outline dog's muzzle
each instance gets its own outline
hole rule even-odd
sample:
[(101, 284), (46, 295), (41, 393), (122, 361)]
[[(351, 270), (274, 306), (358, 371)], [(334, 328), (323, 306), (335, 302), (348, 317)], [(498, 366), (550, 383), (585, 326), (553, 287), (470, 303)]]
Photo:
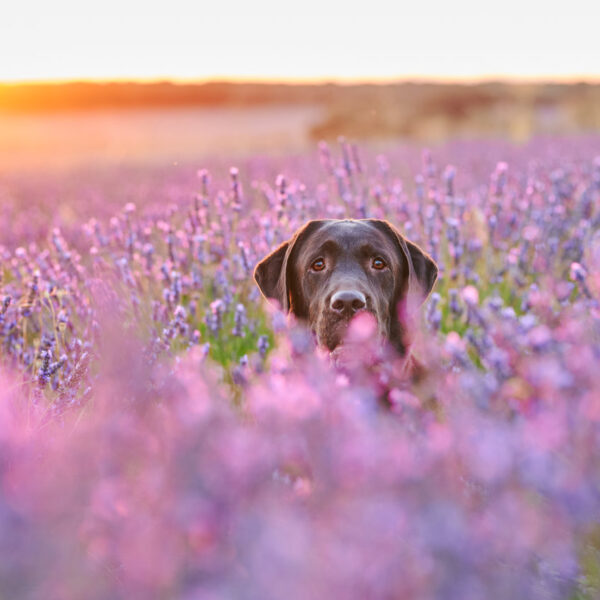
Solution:
[(325, 307), (316, 320), (314, 331), (317, 335), (318, 342), (331, 350), (343, 343), (344, 338), (350, 323), (357, 314), (366, 311), (373, 312), (369, 297), (359, 290), (350, 288), (342, 288), (334, 292), (325, 303)]

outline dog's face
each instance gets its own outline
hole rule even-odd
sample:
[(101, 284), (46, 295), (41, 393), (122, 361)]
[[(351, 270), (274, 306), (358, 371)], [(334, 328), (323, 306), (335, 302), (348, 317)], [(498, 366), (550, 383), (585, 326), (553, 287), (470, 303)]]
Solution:
[(298, 318), (307, 321), (319, 344), (333, 350), (342, 342), (350, 320), (359, 312), (368, 311), (375, 317), (380, 335), (388, 339), (402, 355), (406, 352), (406, 326), (403, 306), (410, 291), (416, 293), (420, 304), (430, 292), (437, 276), (437, 267), (432, 259), (417, 246), (408, 241), (386, 221), (369, 219), (365, 220), (321, 220), (309, 222), (290, 239), (258, 264), (255, 271), (255, 278), (263, 294), (278, 301), (283, 310), (291, 312)]

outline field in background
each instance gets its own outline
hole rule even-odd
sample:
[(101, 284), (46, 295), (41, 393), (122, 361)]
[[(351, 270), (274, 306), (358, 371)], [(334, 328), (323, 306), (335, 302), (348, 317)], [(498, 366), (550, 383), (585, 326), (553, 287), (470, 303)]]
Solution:
[(493, 83), (474, 85), (452, 85), (407, 83), (379, 85), (304, 85), (212, 83), (195, 85), (111, 83), (72, 83), (59, 85), (0, 85), (0, 173), (17, 169), (61, 168), (94, 164), (160, 164), (197, 160), (208, 155), (231, 157), (302, 152), (321, 139), (334, 139), (341, 135), (360, 140), (384, 140), (436, 143), (451, 139), (495, 138), (523, 142), (536, 135), (558, 135), (600, 132), (600, 85), (583, 84), (571, 85), (516, 85)]
[(271, 154), (306, 150), (312, 143), (308, 131), (322, 111), (317, 107), (305, 106), (274, 106), (242, 108), (222, 107), (179, 108), (93, 109), (86, 111), (67, 111), (24, 114), (0, 113), (0, 174), (18, 170), (66, 169), (83, 166), (101, 166), (124, 164), (166, 165), (222, 156), (231, 160), (254, 152)]

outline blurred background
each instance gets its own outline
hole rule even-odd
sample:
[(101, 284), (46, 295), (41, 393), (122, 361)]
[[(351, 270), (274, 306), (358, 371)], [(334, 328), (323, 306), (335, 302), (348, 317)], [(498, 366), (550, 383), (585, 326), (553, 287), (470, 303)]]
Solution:
[(318, 140), (343, 136), (376, 144), (403, 141), (436, 144), (451, 139), (500, 138), (520, 144), (537, 135), (576, 135), (600, 130), (600, 67), (595, 26), (598, 9), (590, 0), (573, 0), (568, 9), (556, 2), (506, 0), (495, 5), (468, 0), (446, 3), (425, 0), (413, 4), (375, 0), (369, 3), (306, 0), (301, 6), (266, 0), (250, 3), (173, 1), (168, 9), (132, 0), (127, 2), (108, 0), (101, 6), (67, 0), (45, 3), (28, 0), (3, 6), (0, 27), (0, 67), (0, 172), (66, 169), (84, 165), (196, 163), (206, 156), (234, 159), (255, 154), (287, 155), (313, 149)]

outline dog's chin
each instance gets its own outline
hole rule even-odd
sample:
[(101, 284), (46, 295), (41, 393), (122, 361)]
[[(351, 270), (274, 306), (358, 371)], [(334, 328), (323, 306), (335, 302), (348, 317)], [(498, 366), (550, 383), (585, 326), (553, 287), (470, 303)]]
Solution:
[(323, 336), (318, 336), (319, 345), (320, 345), (326, 348), (331, 352), (343, 345), (348, 328), (349, 321), (341, 321), (331, 326), (330, 326)]

